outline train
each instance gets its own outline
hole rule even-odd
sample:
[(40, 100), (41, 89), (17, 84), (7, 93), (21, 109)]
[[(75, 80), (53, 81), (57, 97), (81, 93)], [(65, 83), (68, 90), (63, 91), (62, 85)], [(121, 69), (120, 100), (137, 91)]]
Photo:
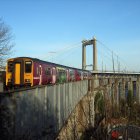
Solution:
[(36, 58), (26, 57), (18, 57), (14, 58), (11, 58), (7, 60), (6, 71), (6, 86), (7, 88), (24, 87), (35, 86), (40, 85), (44, 85), (62, 83), (69, 82), (78, 81), (90, 78), (91, 76), (91, 72), (87, 70), (84, 70), (66, 66), (45, 61)]

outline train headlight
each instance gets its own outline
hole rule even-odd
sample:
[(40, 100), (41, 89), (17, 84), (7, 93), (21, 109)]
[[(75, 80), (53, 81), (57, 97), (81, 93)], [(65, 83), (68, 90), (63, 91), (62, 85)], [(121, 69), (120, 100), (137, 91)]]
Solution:
[(30, 82), (30, 79), (25, 79), (25, 82)]

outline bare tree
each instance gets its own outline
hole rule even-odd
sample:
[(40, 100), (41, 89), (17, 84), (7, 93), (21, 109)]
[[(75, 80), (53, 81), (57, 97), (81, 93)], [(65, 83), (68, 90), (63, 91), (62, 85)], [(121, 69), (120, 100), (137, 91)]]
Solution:
[(12, 36), (11, 31), (9, 26), (4, 23), (2, 19), (0, 19), (0, 69), (4, 69), (5, 63), (8, 57), (11, 55), (13, 46), (14, 46), (12, 42)]

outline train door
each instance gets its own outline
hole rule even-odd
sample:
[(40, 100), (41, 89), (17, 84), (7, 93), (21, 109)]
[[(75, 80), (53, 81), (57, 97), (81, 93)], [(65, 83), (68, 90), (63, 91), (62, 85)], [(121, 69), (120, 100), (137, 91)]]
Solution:
[(39, 85), (43, 84), (42, 83), (42, 67), (43, 66), (39, 65)]
[(21, 64), (19, 63), (15, 63), (15, 85), (19, 85), (20, 84), (21, 76), (20, 78), (21, 73), (20, 75), (21, 72), (21, 68), (20, 70), (21, 67)]
[(52, 84), (55, 84), (56, 82), (56, 70), (54, 66), (52, 69)]

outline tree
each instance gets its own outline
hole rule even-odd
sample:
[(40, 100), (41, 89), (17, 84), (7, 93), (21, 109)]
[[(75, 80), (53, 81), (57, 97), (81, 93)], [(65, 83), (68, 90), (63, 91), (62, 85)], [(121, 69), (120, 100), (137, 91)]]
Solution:
[(5, 63), (8, 58), (12, 53), (12, 49), (14, 45), (13, 45), (12, 41), (12, 37), (13, 37), (11, 33), (10, 27), (3, 22), (1, 18), (0, 20), (0, 69), (4, 69)]

